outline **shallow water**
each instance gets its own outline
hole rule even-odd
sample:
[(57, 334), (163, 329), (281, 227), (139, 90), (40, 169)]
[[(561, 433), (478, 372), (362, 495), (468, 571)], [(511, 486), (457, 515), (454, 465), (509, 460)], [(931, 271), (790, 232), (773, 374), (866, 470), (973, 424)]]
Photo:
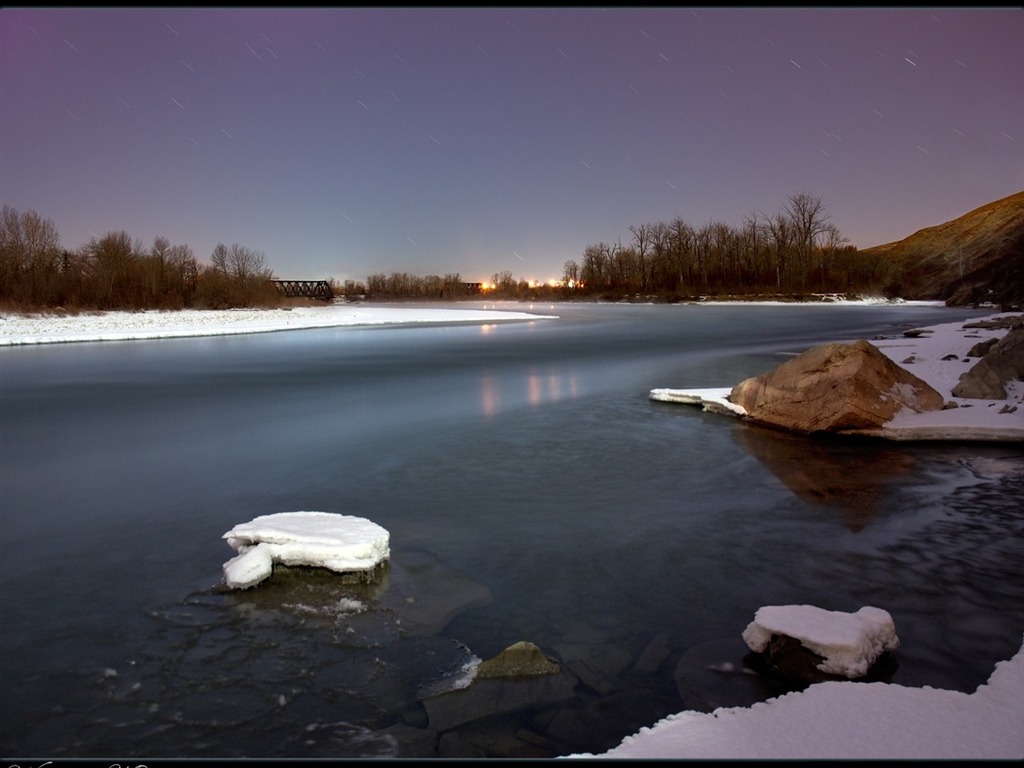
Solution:
[[(819, 342), (863, 338), (985, 314), (937, 307), (615, 305), (533, 306), (561, 319), (482, 326), (322, 329), (236, 337), (65, 345), (0, 350), (0, 470), (3, 703), (0, 710), (0, 746), (4, 755), (167, 757), (539, 756), (603, 751), (670, 712), (747, 704), (781, 692), (777, 685), (743, 672), (742, 631), (761, 605), (803, 603), (848, 612), (872, 604), (892, 613), (901, 642), (892, 682), (972, 691), (1020, 647), (1024, 625), (1024, 457), (1019, 445), (905, 444), (805, 439), (755, 428), (690, 407), (649, 401), (650, 388), (729, 386)], [(221, 535), (257, 515), (317, 509), (366, 517), (390, 530), (392, 559), (375, 585), (347, 585), (317, 569), (281, 569), (258, 589), (226, 593), (218, 589), (222, 564), (233, 555)], [(532, 642), (564, 665), (558, 681), (491, 683), (430, 697), (460, 684), (466, 667), (522, 639)]]

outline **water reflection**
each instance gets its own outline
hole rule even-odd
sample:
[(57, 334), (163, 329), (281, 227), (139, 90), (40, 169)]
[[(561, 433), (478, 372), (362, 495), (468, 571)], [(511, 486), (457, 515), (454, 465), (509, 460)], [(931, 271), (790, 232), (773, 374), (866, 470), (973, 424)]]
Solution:
[(377, 636), (429, 637), (438, 633), (462, 612), (491, 603), (493, 597), (488, 589), (473, 579), (445, 565), (433, 554), (409, 550), (378, 566), (371, 581), (356, 577), (350, 578), (323, 568), (275, 565), (273, 577), (254, 588), (243, 590), (218, 589), (240, 615), (283, 612), (311, 622), (322, 621), (325, 625), (358, 624), (373, 628), (370, 634)]
[(872, 443), (871, 450), (863, 450), (864, 444), (860, 439), (814, 437), (789, 433), (753, 425), (746, 424), (733, 432), (738, 443), (759, 460), (799, 497), (814, 504), (837, 508), (841, 512), (844, 526), (855, 533), (869, 525), (878, 513), (880, 502), (886, 490), (909, 475), (917, 464), (909, 451), (887, 450), (886, 446)]
[(576, 399), (582, 392), (576, 373), (562, 374), (553, 371), (545, 373), (532, 372), (527, 376), (523, 385), (525, 393), (517, 387), (512, 391), (507, 384), (504, 393), (495, 376), (481, 377), (480, 386), (481, 410), (486, 417), (493, 417), (501, 410), (503, 401), (506, 407), (513, 407), (524, 402), (532, 408), (557, 403), (565, 399)]

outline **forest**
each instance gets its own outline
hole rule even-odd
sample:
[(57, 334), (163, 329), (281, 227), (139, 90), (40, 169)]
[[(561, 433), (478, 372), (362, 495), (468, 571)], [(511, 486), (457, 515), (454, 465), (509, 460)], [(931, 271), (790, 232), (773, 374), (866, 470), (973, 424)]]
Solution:
[[(628, 240), (586, 245), (580, 261), (567, 260), (558, 284), (538, 284), (515, 278), (510, 271), (497, 272), (487, 283), (466, 282), (458, 273), (422, 277), (399, 272), (370, 274), (365, 281), (330, 281), (334, 295), (350, 299), (389, 300), (465, 299), (482, 297), (524, 300), (621, 299), (636, 298), (670, 301), (708, 297), (805, 296), (815, 294), (885, 295), (892, 280), (892, 264), (857, 249), (837, 230), (820, 198), (802, 192), (791, 196), (782, 211), (773, 215), (752, 213), (738, 227), (715, 220), (695, 227), (683, 219), (630, 226)], [(216, 308), (278, 306), (284, 301), (273, 282), (274, 274), (262, 252), (237, 244), (218, 244), (205, 264), (188, 247), (157, 236), (149, 247), (123, 231), (109, 232), (72, 251), (61, 247), (56, 225), (33, 210), (21, 212), (5, 204), (0, 215), (0, 306), (7, 310), (34, 311), (56, 308), (75, 310)]]
[(172, 245), (166, 237), (156, 237), (149, 248), (123, 230), (92, 238), (78, 250), (62, 249), (59, 234), (52, 221), (31, 210), (21, 213), (6, 204), (0, 213), (0, 303), (6, 309), (30, 311), (61, 307), (68, 310), (125, 310), (274, 306), (281, 302), (263, 253), (237, 244), (217, 244), (207, 264), (201, 263), (188, 245)]
[(857, 251), (832, 223), (821, 198), (802, 193), (791, 196), (783, 210), (775, 215), (749, 214), (739, 227), (716, 221), (693, 227), (682, 219), (630, 227), (631, 238), (625, 243), (587, 245), (580, 262), (572, 260), (564, 264), (562, 282), (584, 294), (611, 295), (632, 294), (686, 297), (723, 295), (742, 296), (770, 294), (860, 293), (883, 294), (891, 278), (889, 263)]
[(739, 227), (715, 220), (695, 227), (679, 217), (669, 222), (631, 226), (629, 240), (585, 246), (581, 261), (567, 260), (558, 284), (539, 284), (516, 278), (511, 271), (496, 272), (486, 284), (463, 283), (458, 274), (421, 277), (406, 273), (370, 274), (365, 284), (350, 281), (335, 290), (340, 295), (393, 299), (459, 298), (468, 295), (517, 300), (623, 299), (637, 297), (646, 300), (677, 301), (709, 297), (756, 298), (767, 296), (801, 297), (819, 294), (886, 295), (894, 281), (894, 265), (881, 257), (859, 251), (835, 227), (821, 199), (808, 193), (793, 194), (781, 212), (773, 215), (751, 213)]

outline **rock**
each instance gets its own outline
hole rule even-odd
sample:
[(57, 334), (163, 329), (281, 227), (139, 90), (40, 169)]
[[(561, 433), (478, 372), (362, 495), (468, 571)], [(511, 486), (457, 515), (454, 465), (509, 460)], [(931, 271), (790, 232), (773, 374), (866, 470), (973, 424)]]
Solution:
[(260, 583), (271, 575), (274, 564), (325, 568), (357, 582), (374, 578), (379, 566), (390, 558), (389, 531), (364, 518), (318, 511), (295, 511), (258, 516), (251, 521), (234, 527), (222, 536), (239, 555), (223, 565), (226, 585), (230, 588), (246, 589)]
[(746, 661), (750, 668), (771, 679), (787, 681), (791, 684), (810, 684), (830, 681), (859, 680), (865, 682), (890, 682), (898, 666), (891, 652), (885, 651), (873, 662), (863, 676), (853, 678), (843, 675), (822, 671), (823, 657), (812, 651), (795, 639), (784, 635), (772, 635), (764, 651), (758, 653), (752, 652), (747, 656)]
[(443, 732), (470, 722), (499, 715), (536, 709), (570, 701), (575, 697), (574, 689), (579, 680), (567, 671), (563, 670), (558, 674), (499, 679), (476, 680), (469, 687), (426, 699), (422, 701), (429, 718), (429, 728), (436, 732)]
[(747, 707), (802, 687), (802, 683), (794, 684), (778, 676), (763, 674), (744, 662), (752, 652), (742, 639), (729, 637), (704, 642), (692, 647), (680, 656), (673, 674), (683, 708), (707, 713), (722, 707)]
[(741, 636), (748, 646), (759, 657), (765, 672), (787, 679), (808, 682), (864, 678), (870, 674), (877, 680), (890, 673), (892, 665), (890, 653), (900, 646), (891, 615), (882, 609), (866, 606), (853, 613), (830, 611), (810, 606), (795, 606), (768, 606), (760, 608)]
[(491, 659), (481, 662), (477, 670), (476, 678), (512, 677), (554, 674), (558, 673), (560, 668), (558, 663), (546, 655), (535, 644), (525, 641), (520, 641), (507, 648), (499, 654)]
[(651, 640), (633, 666), (633, 671), (642, 675), (654, 674), (669, 654), (668, 633), (660, 633)]
[(972, 347), (967, 353), (967, 357), (971, 357), (982, 358), (999, 340), (995, 338), (991, 338), (984, 341), (979, 342)]
[[(1005, 383), (1010, 380), (1024, 378), (1024, 329), (1017, 327), (987, 348), (980, 360), (961, 376), (959, 382), (952, 391), (953, 396), (969, 399), (1001, 400), (1007, 398)], [(982, 346), (978, 344), (972, 351)]]
[(394, 582), (381, 607), (390, 611), (400, 620), (403, 631), (410, 636), (429, 637), (441, 632), (457, 616), (468, 610), (493, 602), (493, 594), (485, 587), (461, 572), (449, 568), (435, 554), (410, 550), (405, 552), (394, 568)]
[(917, 412), (942, 409), (944, 397), (931, 386), (894, 362), (865, 339), (852, 344), (832, 343), (818, 346), (784, 363), (771, 372), (742, 381), (731, 390), (728, 400), (746, 410), (748, 419), (785, 429), (804, 433), (870, 430), (880, 428), (905, 407)]
[(569, 644), (556, 646), (564, 667), (578, 677), (583, 684), (604, 696), (621, 689), (624, 685), (621, 676), (633, 660), (632, 654), (610, 642), (603, 643)]
[(809, 682), (819, 682), (842, 679), (841, 676), (822, 672), (819, 668), (824, 658), (802, 645), (799, 640), (783, 635), (772, 635), (766, 647), (761, 653), (769, 671), (783, 678)]

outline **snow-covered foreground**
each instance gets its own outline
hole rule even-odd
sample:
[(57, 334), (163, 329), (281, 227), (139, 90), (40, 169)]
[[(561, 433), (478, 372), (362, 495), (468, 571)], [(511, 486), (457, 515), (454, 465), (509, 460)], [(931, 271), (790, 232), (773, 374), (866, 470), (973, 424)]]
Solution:
[(990, 679), (972, 694), (929, 688), (911, 688), (887, 683), (826, 682), (745, 708), (721, 708), (710, 713), (687, 711), (666, 718), (626, 739), (617, 747), (600, 755), (575, 755), (571, 756), (631, 759), (1024, 759), (1024, 646), (1012, 659), (998, 663)]
[(277, 309), (189, 310), (164, 311), (156, 310), (133, 312), (119, 311), (73, 314), (25, 314), (7, 313), (0, 315), (0, 346), (91, 341), (114, 341), (239, 334), (345, 326), (364, 326), (414, 323), (491, 322), (533, 320), (552, 317), (519, 312), (478, 309), (379, 307), (370, 308), (339, 303), (318, 307), (300, 307)]
[[(1024, 645), (1013, 658), (997, 664), (988, 682), (971, 694), (930, 688), (911, 688), (886, 683), (826, 682), (746, 708), (722, 708), (710, 713), (687, 711), (673, 715), (627, 738), (618, 747), (599, 755), (573, 755), (569, 757), (632, 759), (820, 759), (895, 758), (918, 759), (1024, 759)], [(1, 317), (0, 345), (212, 335), (335, 326), (436, 322), (492, 322), (549, 317), (508, 311), (355, 307), (336, 305), (328, 307), (265, 310), (114, 313), (60, 317), (7, 315)], [(967, 349), (990, 332), (964, 329), (964, 322), (933, 326), (930, 335), (874, 343), (901, 365), (913, 354), (909, 369), (947, 396), (966, 366), (961, 360)], [(985, 430), (1006, 424), (987, 400), (964, 408), (923, 415), (934, 419), (956, 417), (956, 423), (931, 424), (938, 429)], [(820, 612), (791, 606), (784, 613), (787, 632), (798, 637), (821, 637)], [(1022, 401), (1021, 382), (1014, 382), (1010, 399), (998, 405)], [(1013, 423), (1024, 432), (1024, 408), (1018, 407)], [(960, 362), (941, 360), (952, 351)], [(702, 390), (698, 393), (710, 397), (713, 391)]]

